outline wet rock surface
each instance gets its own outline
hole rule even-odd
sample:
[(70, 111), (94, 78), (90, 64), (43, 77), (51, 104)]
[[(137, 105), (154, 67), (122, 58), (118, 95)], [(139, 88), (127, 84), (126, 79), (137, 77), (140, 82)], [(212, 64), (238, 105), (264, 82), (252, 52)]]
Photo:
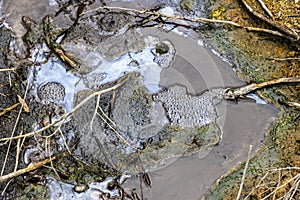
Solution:
[[(89, 163), (94, 159), (99, 159), (123, 173), (138, 173), (141, 165), (147, 172), (170, 164), (179, 157), (183, 155), (189, 155), (193, 153), (206, 150), (210, 147), (218, 143), (221, 136), (220, 128), (216, 124), (216, 112), (213, 116), (207, 116), (207, 119), (200, 118), (195, 121), (190, 121), (183, 118), (182, 122), (170, 124), (168, 119), (174, 120), (179, 116), (184, 116), (188, 110), (190, 116), (197, 112), (198, 109), (208, 109), (212, 104), (212, 98), (206, 101), (200, 97), (196, 101), (202, 101), (202, 107), (195, 107), (192, 114), (190, 110), (183, 109), (179, 110), (175, 113), (167, 112), (160, 104), (154, 108), (155, 102), (143, 84), (141, 76), (135, 74), (128, 77), (126, 82), (114, 95), (114, 102), (110, 102), (113, 94), (106, 95), (100, 98), (100, 110), (96, 108), (96, 99), (91, 100), (90, 102), (77, 112), (74, 118), (79, 130), (81, 140), (78, 145), (77, 154), (81, 157), (85, 157)], [(177, 96), (165, 95), (164, 98), (155, 98), (165, 105), (169, 101), (180, 99), (179, 95), (186, 99), (187, 95), (183, 88), (183, 91), (177, 92)], [(90, 91), (78, 93), (77, 102), (81, 102), (81, 98), (92, 93)], [(191, 108), (194, 104), (190, 101), (186, 101), (186, 106)], [(126, 142), (119, 141), (118, 134), (122, 136)], [(139, 156), (134, 152), (136, 148), (141, 150)], [(95, 109), (98, 114), (95, 118), (91, 113), (95, 113)], [(158, 111), (160, 114), (159, 118), (156, 116)]]

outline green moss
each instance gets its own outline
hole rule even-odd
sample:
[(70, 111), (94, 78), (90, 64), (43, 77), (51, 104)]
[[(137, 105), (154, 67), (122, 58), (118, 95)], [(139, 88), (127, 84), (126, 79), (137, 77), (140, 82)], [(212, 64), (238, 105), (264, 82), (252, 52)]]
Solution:
[[(286, 60), (278, 61), (272, 58), (282, 58), (299, 57), (299, 44), (289, 40), (282, 38), (260, 33), (248, 32), (242, 29), (230, 28), (222, 26), (222, 28), (214, 29), (208, 34), (212, 39), (212, 44), (222, 55), (227, 55), (236, 67), (238, 75), (243, 80), (248, 83), (259, 83), (281, 77), (300, 76), (299, 63), (297, 60)], [(300, 112), (295, 108), (290, 106), (289, 102), (299, 103), (299, 85), (286, 84), (284, 85), (278, 85), (258, 91), (260, 96), (280, 109), (280, 114), (272, 127), (266, 133), (265, 145), (259, 151), (254, 158), (250, 161), (244, 186), (241, 199), (253, 189), (258, 180), (264, 176), (270, 168), (275, 168), (300, 165), (300, 158), (298, 154), (300, 147), (299, 141), (300, 135), (300, 124), (299, 120)], [(265, 28), (270, 28), (249, 14), (238, 4), (234, 1), (230, 0), (223, 0), (219, 1), (213, 1), (211, 17), (215, 19), (221, 19), (230, 20), (246, 26), (251, 26)], [(241, 164), (229, 172), (212, 187), (210, 191), (205, 197), (205, 199), (235, 199), (238, 191), (243, 169), (245, 165)], [(284, 4), (280, 1), (276, 5), (267, 0), (265, 2), (274, 14), (281, 10), (283, 14), (283, 18), (275, 20), (283, 21), (293, 26), (296, 22), (286, 18), (288, 12), (292, 13), (295, 11), (288, 9), (292, 1)], [(259, 192), (257, 189), (251, 197), (255, 199), (260, 199), (269, 192), (262, 189)], [(276, 183), (278, 176), (268, 176), (268, 181)], [(259, 6), (253, 6), (253, 0), (251, 6), (260, 11)]]

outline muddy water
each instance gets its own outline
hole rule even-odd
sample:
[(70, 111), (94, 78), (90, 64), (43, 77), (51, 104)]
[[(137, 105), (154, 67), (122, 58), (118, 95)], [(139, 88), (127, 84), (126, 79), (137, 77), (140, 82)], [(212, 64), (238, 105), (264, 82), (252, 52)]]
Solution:
[[(265, 104), (258, 104), (254, 102), (242, 102), (236, 103), (223, 101), (216, 108), (219, 115), (218, 122), (223, 131), (223, 137), (220, 143), (211, 150), (188, 157), (181, 158), (166, 168), (151, 173), (153, 185), (152, 189), (143, 188), (144, 197), (151, 199), (200, 199), (214, 182), (222, 175), (240, 162), (244, 161), (247, 157), (249, 145), (253, 145), (252, 155), (258, 150), (264, 139), (264, 133), (270, 122), (276, 115), (278, 111), (272, 106)], [(182, 37), (172, 33), (167, 34), (156, 30), (147, 29), (143, 33), (169, 40), (176, 46), (177, 54), (175, 59), (171, 67), (163, 70), (161, 74), (161, 85), (166, 87), (178, 84), (186, 86), (189, 93), (198, 94), (208, 89), (219, 87), (234, 87), (244, 85), (241, 81), (237, 79), (234, 72), (229, 65), (216, 56), (208, 50), (198, 45), (195, 40), (187, 38), (183, 39)], [(128, 181), (129, 186), (135, 185), (139, 189), (139, 179)]]
[[(257, 105), (252, 103), (232, 104), (225, 103), (226, 105), (226, 119), (223, 128), (224, 135), (222, 141), (207, 154), (196, 154), (190, 157), (184, 157), (178, 160), (171, 165), (164, 169), (151, 173), (153, 185), (151, 189), (143, 188), (144, 195), (149, 199), (200, 199), (213, 183), (217, 179), (223, 174), (238, 163), (246, 159), (250, 144), (254, 145), (254, 148), (257, 149), (263, 140), (264, 128), (270, 118), (276, 114), (276, 111), (271, 107), (267, 105)], [(133, 183), (128, 183), (129, 185), (136, 184), (138, 189), (139, 180), (134, 180)]]

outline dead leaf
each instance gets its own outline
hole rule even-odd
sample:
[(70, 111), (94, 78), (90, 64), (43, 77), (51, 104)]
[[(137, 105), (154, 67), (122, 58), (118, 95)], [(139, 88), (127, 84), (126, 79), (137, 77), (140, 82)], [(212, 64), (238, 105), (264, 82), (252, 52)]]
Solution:
[(23, 98), (19, 95), (17, 95), (18, 97), (18, 99), (22, 106), (25, 112), (29, 113), (29, 108), (24, 99), (21, 99)]

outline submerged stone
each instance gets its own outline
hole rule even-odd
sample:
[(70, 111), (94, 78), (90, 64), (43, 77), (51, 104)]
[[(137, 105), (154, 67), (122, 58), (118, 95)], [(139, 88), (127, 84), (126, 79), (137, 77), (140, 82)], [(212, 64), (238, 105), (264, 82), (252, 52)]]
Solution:
[(168, 53), (169, 49), (169, 46), (165, 43), (161, 42), (157, 44), (156, 47), (156, 53), (161, 54), (163, 54)]

